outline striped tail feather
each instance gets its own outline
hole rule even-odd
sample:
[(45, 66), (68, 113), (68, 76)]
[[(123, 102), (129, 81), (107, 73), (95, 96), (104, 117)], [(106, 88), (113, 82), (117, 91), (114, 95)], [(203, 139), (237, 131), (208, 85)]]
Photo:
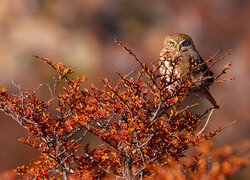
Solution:
[(220, 108), (216, 101), (210, 93), (207, 88), (203, 88), (205, 89), (202, 89), (202, 93), (206, 98), (206, 99), (210, 101), (210, 102), (214, 107), (215, 109), (219, 109)]

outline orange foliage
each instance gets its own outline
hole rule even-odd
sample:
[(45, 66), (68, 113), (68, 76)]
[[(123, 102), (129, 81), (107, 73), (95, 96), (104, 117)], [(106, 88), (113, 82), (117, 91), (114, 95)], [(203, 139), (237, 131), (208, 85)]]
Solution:
[[(37, 90), (23, 90), (18, 85), (19, 93), (15, 96), (10, 96), (4, 88), (0, 88), (0, 108), (4, 113), (12, 118), (27, 130), (29, 136), (18, 139), (23, 143), (27, 144), (40, 151), (41, 155), (39, 160), (28, 166), (22, 166), (15, 169), (16, 173), (29, 178), (53, 178), (61, 176), (65, 179), (86, 178), (98, 179), (96, 178), (112, 177), (128, 179), (148, 178), (169, 179), (199, 179), (203, 177), (219, 178), (233, 175), (236, 171), (246, 165), (247, 161), (236, 156), (230, 146), (209, 154), (209, 146), (199, 149), (196, 156), (187, 156), (185, 152), (189, 149), (200, 144), (214, 136), (225, 128), (221, 127), (209, 133), (199, 133), (198, 128), (201, 122), (211, 109), (207, 110), (201, 115), (190, 112), (198, 103), (184, 107), (183, 103), (188, 95), (193, 83), (188, 74), (178, 77), (174, 74), (169, 78), (163, 78), (159, 73), (159, 64), (158, 59), (149, 65), (143, 63), (126, 47), (122, 43), (117, 41), (118, 45), (128, 51), (137, 61), (141, 68), (137, 73), (132, 72), (126, 75), (117, 73), (120, 79), (114, 87), (107, 78), (103, 80), (103, 87), (97, 88), (92, 84), (89, 89), (80, 87), (87, 81), (86, 76), (80, 77), (71, 77), (73, 70), (61, 64), (56, 64), (48, 59), (35, 56), (49, 65), (59, 73), (52, 88), (47, 85), (51, 93), (51, 99), (42, 102), (36, 95)], [(89, 145), (83, 146), (81, 142), (87, 132), (97, 136), (107, 145), (102, 148), (90, 150)], [(215, 56), (205, 62), (215, 62), (211, 67), (226, 56), (219, 58)], [(57, 102), (56, 113), (50, 112), (51, 102)], [(62, 94), (57, 92), (59, 83), (65, 83)], [(226, 66), (217, 77), (215, 82), (222, 82), (218, 79), (230, 66)]]

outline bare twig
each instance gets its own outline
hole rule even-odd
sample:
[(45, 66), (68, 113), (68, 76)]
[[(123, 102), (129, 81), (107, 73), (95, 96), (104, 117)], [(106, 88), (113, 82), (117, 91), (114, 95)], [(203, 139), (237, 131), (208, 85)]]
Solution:
[(201, 130), (199, 131), (198, 136), (204, 131), (208, 124), (211, 116), (214, 110), (215, 109), (212, 109), (209, 115), (205, 124)]
[(21, 85), (20, 84), (16, 84), (13, 79), (12, 81), (11, 81), (14, 86), (21, 91), (22, 89), (21, 90)]
[(223, 130), (233, 125), (238, 121), (236, 120), (232, 121), (232, 122), (228, 124), (223, 127), (222, 126), (222, 130)]

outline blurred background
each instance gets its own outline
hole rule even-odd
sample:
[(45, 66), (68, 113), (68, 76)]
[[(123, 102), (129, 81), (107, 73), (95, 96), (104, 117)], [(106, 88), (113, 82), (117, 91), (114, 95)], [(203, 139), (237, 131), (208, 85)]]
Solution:
[[(101, 78), (108, 76), (113, 79), (117, 78), (114, 72), (128, 73), (131, 69), (138, 69), (138, 66), (126, 52), (112, 42), (116, 36), (131, 49), (142, 61), (150, 62), (156, 59), (163, 45), (164, 37), (168, 34), (180, 32), (188, 34), (192, 37), (200, 54), (206, 59), (215, 54), (220, 47), (225, 52), (229, 49), (233, 49), (233, 54), (214, 68), (214, 72), (219, 73), (227, 61), (233, 60), (233, 68), (227, 76), (235, 76), (235, 81), (214, 85), (210, 90), (222, 109), (214, 112), (207, 130), (212, 130), (237, 120), (237, 124), (227, 129), (214, 138), (215, 146), (220, 146), (228, 143), (232, 144), (250, 138), (250, 94), (250, 21), (250, 0), (219, 0), (215, 1), (207, 0), (189, 0), (185, 1), (181, 0), (170, 1), (162, 0), (155, 1), (151, 0), (138, 1), (128, 0), (91, 0), (87, 1), (75, 0), (36, 0), (21, 0), (13, 2), (8, 0), (0, 0), (0, 85), (11, 91), (15, 89), (11, 81), (21, 84), (23, 88), (36, 88), (41, 83), (52, 82), (53, 70), (42, 62), (32, 59), (32, 54), (48, 57), (58, 62), (74, 66), (78, 74), (86, 74), (90, 82), (99, 83)], [(19, 165), (30, 163), (37, 159), (38, 153), (30, 147), (17, 141), (20, 136), (26, 135), (24, 129), (1, 112), (0, 129), (0, 174), (14, 168)], [(249, 168), (242, 171), (236, 176), (246, 180)]]

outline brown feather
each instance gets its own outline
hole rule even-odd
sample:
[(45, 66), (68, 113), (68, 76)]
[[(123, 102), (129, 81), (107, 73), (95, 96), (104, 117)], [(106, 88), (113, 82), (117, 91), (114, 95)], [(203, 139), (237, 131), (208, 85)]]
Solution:
[(201, 90), (203, 95), (207, 98), (214, 107), (215, 109), (219, 109), (220, 108), (216, 101), (210, 93), (207, 88), (204, 88)]

